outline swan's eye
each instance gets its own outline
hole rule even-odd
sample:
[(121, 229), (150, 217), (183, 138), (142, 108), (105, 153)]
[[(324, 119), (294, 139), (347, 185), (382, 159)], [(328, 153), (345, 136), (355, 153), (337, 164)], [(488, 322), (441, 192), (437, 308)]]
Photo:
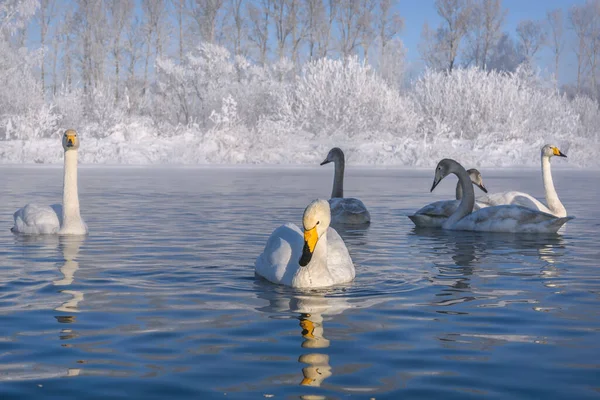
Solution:
[(320, 221), (317, 221), (316, 225), (319, 225)]

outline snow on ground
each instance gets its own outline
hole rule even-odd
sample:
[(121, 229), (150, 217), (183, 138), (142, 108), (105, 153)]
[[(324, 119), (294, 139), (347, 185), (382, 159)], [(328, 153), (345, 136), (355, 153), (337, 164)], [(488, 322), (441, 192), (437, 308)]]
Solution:
[[(156, 135), (151, 129), (137, 123), (121, 127), (105, 138), (86, 138), (84, 131), (81, 135), (80, 164), (126, 164), (130, 165), (171, 164), (287, 164), (309, 165), (321, 162), (331, 147), (338, 146), (345, 150), (347, 163), (353, 165), (404, 166), (432, 167), (443, 158), (454, 158), (468, 167), (515, 166), (539, 166), (539, 149), (547, 142), (539, 139), (532, 144), (519, 140), (508, 140), (492, 144), (479, 143), (475, 141), (452, 139), (439, 139), (434, 144), (384, 134), (372, 135), (371, 139), (328, 136), (321, 138), (307, 132), (249, 132), (242, 127), (238, 130), (202, 132), (187, 130), (169, 137)], [(61, 164), (63, 159), (63, 151), (60, 140), (56, 139), (43, 139), (0, 141), (0, 162), (5, 164), (30, 163)], [(564, 162), (555, 162), (556, 166), (583, 167), (600, 167), (597, 155), (600, 150), (600, 144), (582, 140), (562, 141), (555, 143), (569, 158)]]

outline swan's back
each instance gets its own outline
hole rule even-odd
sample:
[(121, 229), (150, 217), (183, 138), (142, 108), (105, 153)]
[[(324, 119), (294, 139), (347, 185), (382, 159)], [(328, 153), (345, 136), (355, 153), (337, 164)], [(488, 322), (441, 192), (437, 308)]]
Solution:
[(548, 207), (532, 196), (526, 193), (515, 191), (505, 192), (495, 193), (478, 197), (476, 200), (476, 204), (481, 208), (493, 206), (506, 205), (517, 205), (550, 214), (552, 214)]
[[(22, 208), (17, 210), (14, 214), (14, 226), (10, 229), (13, 233), (29, 235), (46, 234), (55, 234), (59, 232), (60, 228), (60, 220), (58, 212), (55, 210), (56, 206), (40, 206), (33, 204), (28, 204)], [(60, 210), (60, 216), (62, 213)]]
[(355, 276), (355, 268), (345, 243), (336, 230), (329, 226), (327, 233), (327, 239), (328, 243), (327, 252), (327, 267), (331, 275), (334, 282), (339, 283), (351, 282)]
[(503, 205), (483, 208), (466, 216), (447, 229), (460, 230), (495, 232), (528, 233), (555, 233), (569, 220), (574, 217), (556, 217), (553, 215), (517, 205)]
[(333, 198), (329, 199), (329, 202), (331, 210), (331, 218), (333, 223), (354, 224), (364, 224), (370, 222), (370, 214), (363, 202), (361, 200), (354, 198), (345, 198)]

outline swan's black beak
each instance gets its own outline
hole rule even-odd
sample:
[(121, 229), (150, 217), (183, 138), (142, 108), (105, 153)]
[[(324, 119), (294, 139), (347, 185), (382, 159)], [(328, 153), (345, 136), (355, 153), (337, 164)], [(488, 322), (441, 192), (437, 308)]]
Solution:
[(318, 235), (317, 231), (316, 226), (309, 230), (305, 230), (304, 235), (304, 244), (301, 257), (299, 261), (299, 265), (303, 267), (307, 266), (311, 260), (316, 244), (318, 240)]
[(439, 179), (436, 177), (435, 176), (433, 183), (432, 188), (431, 186), (430, 192), (432, 192), (439, 183), (440, 183), (441, 179)]
[(327, 159), (324, 160), (324, 161), (320, 163), (321, 166), (327, 164), (331, 162), (332, 161), (330, 161)]
[(558, 156), (567, 158), (567, 155), (566, 155), (559, 150), (558, 152)]
[(488, 193), (488, 191), (486, 187), (485, 187), (483, 183), (481, 184), (477, 184), (477, 185), (484, 193)]
[(307, 242), (305, 240), (301, 257), (299, 261), (299, 265), (304, 268), (310, 262), (313, 253), (310, 250)]
[(73, 143), (72, 139), (67, 139), (66, 147), (73, 147)]

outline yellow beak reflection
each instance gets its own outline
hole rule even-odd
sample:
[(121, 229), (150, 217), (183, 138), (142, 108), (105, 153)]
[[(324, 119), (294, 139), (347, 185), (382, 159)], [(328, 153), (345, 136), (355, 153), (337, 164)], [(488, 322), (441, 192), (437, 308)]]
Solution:
[(318, 235), (317, 231), (316, 226), (311, 229), (304, 231), (304, 244), (303, 248), (302, 255), (299, 261), (300, 266), (306, 266), (310, 261), (318, 240)]
[(304, 377), (300, 384), (301, 385), (306, 386), (312, 384), (310, 383), (314, 382), (314, 379)]

